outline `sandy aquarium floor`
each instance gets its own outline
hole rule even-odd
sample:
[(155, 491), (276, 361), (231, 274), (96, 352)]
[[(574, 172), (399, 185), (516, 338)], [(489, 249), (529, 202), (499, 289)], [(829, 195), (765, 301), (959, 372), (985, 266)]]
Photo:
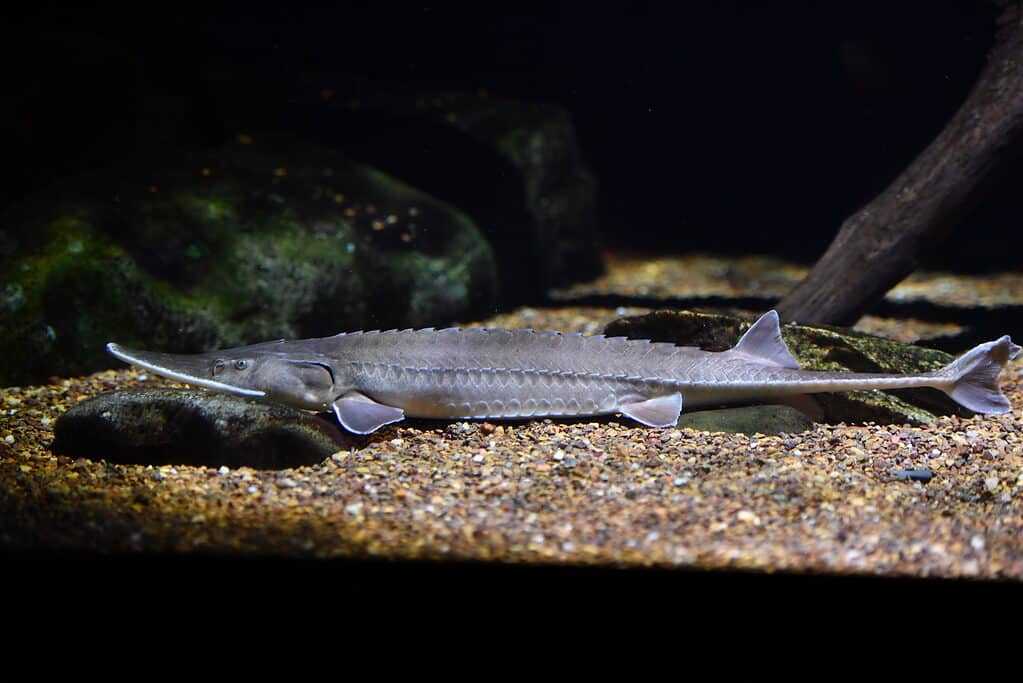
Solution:
[[(101, 454), (75, 460), (50, 453), (54, 422), (71, 404), (117, 387), (178, 385), (125, 368), (38, 386), (3, 389), (0, 398), (0, 541), (7, 549), (258, 556), (415, 559), (615, 566), (646, 566), (812, 573), (1023, 579), (1023, 362), (1015, 361), (1003, 375), (1003, 386), (1015, 409), (1002, 417), (942, 418), (928, 427), (820, 424), (805, 433), (747, 436), (682, 429), (647, 429), (623, 419), (497, 423), (409, 421), (387, 427), (313, 466), (282, 470), (111, 464)], [(704, 297), (777, 296), (799, 276), (798, 268), (766, 259), (679, 258), (654, 260), (613, 257), (607, 277), (561, 294), (556, 309), (523, 309), (476, 324), (598, 333), (610, 319), (650, 309), (572, 305), (578, 296)], [(919, 275), (893, 292), (890, 301), (919, 299), (949, 306), (1020, 305), (1023, 274), (979, 278)], [(955, 320), (940, 324), (867, 317), (859, 328), (908, 340), (956, 331)], [(928, 482), (899, 480), (895, 469), (929, 469), (934, 475)]]

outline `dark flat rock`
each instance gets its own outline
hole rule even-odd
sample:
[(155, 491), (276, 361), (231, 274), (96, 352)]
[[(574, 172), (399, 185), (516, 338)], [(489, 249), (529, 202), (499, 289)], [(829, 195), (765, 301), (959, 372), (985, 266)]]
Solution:
[(313, 464), (346, 447), (350, 439), (335, 425), (310, 413), (277, 404), (262, 403), (230, 395), (196, 390), (150, 390), (109, 392), (78, 403), (56, 420), (53, 452), (75, 458), (104, 459), (112, 462), (155, 465), (188, 465), (240, 467), (247, 466), (263, 469), (278, 469)]
[(760, 405), (712, 410), (705, 410), (683, 413), (676, 424), (677, 427), (686, 427), (705, 431), (734, 433), (751, 435), (757, 433), (771, 435), (800, 433), (813, 427), (813, 421), (801, 412), (788, 406), (770, 405)]

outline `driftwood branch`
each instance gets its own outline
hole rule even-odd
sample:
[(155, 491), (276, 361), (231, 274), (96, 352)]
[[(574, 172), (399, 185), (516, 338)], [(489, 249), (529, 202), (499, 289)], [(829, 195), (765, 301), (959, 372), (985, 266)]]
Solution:
[(850, 325), (884, 297), (887, 291), (918, 267), (919, 261), (929, 247), (957, 225), (994, 177), (1004, 171), (1020, 151), (1023, 138), (1023, 14), (1015, 3), (1002, 16), (1001, 26), (986, 64), (964, 103), (937, 138), (906, 168), (882, 194), (844, 221), (839, 233), (809, 273), (778, 305), (783, 320), (811, 323)]

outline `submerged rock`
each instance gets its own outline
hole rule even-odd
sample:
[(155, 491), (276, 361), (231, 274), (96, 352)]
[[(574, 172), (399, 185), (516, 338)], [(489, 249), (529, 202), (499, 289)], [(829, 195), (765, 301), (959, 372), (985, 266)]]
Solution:
[(220, 466), (280, 469), (317, 463), (349, 445), (352, 439), (335, 425), (310, 413), (277, 404), (258, 402), (230, 395), (197, 390), (169, 390), (118, 391), (104, 394), (77, 404), (60, 417), (55, 424), (54, 452), (71, 457), (133, 464)]
[[(783, 324), (781, 328), (784, 341), (803, 369), (842, 372), (914, 373), (939, 369), (953, 360), (954, 356), (937, 350), (910, 345), (847, 330)], [(938, 390), (927, 388), (885, 391), (857, 391), (814, 395), (813, 399), (820, 412), (813, 417), (822, 421), (858, 423), (868, 422), (921, 425), (933, 421), (937, 415), (950, 414), (968, 415), (972, 414)], [(738, 316), (690, 311), (658, 311), (650, 314), (619, 319), (608, 324), (604, 332), (609, 336), (622, 336), (672, 342), (682, 345), (697, 346), (709, 351), (723, 351), (732, 347), (752, 322)]]
[(676, 427), (687, 427), (704, 431), (736, 433), (751, 435), (757, 433), (772, 435), (784, 433), (792, 434), (802, 432), (812, 428), (814, 422), (803, 413), (791, 407), (776, 405), (759, 405), (728, 408), (683, 412), (677, 423)]
[(284, 337), (309, 337), (367, 328), (437, 325), (490, 312), (498, 295), (493, 253), (477, 228), (463, 213), (378, 171), (332, 152), (289, 139), (242, 138), (217, 150), (169, 153), (163, 158), (66, 182), (0, 214), (0, 384), (24, 384), (90, 372), (114, 364), (103, 348), (108, 341), (173, 352), (192, 352)]

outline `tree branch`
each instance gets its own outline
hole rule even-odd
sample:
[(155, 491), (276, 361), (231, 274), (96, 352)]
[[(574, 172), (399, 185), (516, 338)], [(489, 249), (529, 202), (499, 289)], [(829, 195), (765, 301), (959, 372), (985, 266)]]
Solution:
[(935, 140), (907, 167), (885, 191), (845, 221), (836, 237), (805, 278), (778, 305), (783, 320), (805, 323), (851, 325), (884, 296), (887, 291), (918, 267), (920, 258), (931, 245), (956, 226), (995, 176), (1003, 172), (1023, 146), (1023, 14), (1015, 2), (999, 20), (1003, 25), (979, 77), (967, 99)]

